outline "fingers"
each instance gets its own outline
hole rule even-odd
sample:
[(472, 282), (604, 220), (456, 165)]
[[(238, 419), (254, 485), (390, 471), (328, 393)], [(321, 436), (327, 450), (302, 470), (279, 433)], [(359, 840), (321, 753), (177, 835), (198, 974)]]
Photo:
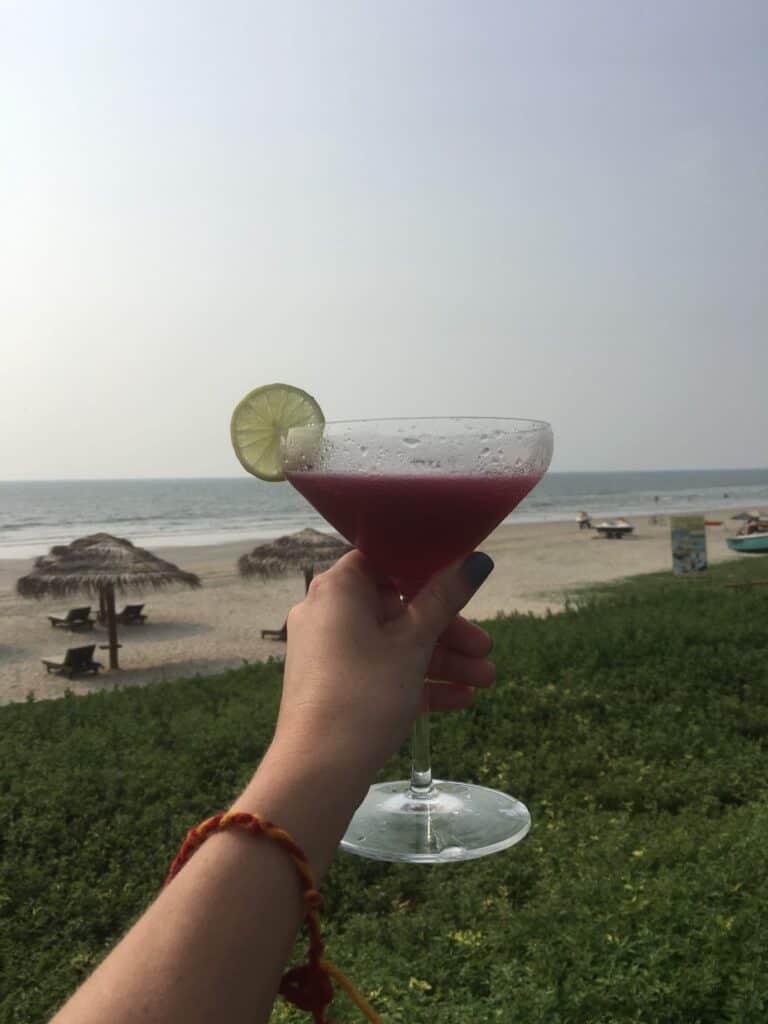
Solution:
[(474, 552), (459, 565), (455, 565), (433, 577), (408, 605), (406, 615), (418, 641), (425, 645), (434, 644), (442, 633), (446, 631), (460, 611), (493, 569), (493, 560), (484, 553)]
[(472, 704), (475, 692), (473, 688), (459, 684), (439, 682), (428, 680), (423, 688), (421, 711), (445, 712), (465, 709)]
[[(453, 621), (439, 638), (439, 645), (470, 657), (486, 657), (492, 649), (492, 638), (483, 628), (459, 615)], [(390, 586), (379, 586), (379, 622), (383, 623), (391, 621), (403, 615), (406, 606), (398, 591)]]
[(397, 590), (388, 586), (380, 586), (378, 591), (379, 601), (378, 621), (383, 624), (390, 621), (402, 615), (404, 611), (404, 603)]
[(334, 608), (340, 613), (343, 607), (348, 612), (353, 609), (364, 609), (369, 612), (375, 612), (378, 607), (378, 583), (369, 565), (359, 551), (353, 550), (342, 557), (329, 569), (315, 576), (310, 585), (305, 601), (313, 604), (320, 599), (326, 606)]
[(376, 583), (376, 578), (369, 563), (357, 549), (353, 549), (336, 561), (323, 575), (336, 576), (350, 574), (363, 580), (367, 583)]
[(488, 633), (480, 627), (458, 615), (439, 638), (439, 645), (443, 647), (471, 657), (486, 657), (492, 649), (492, 640)]
[(494, 683), (496, 676), (496, 668), (494, 664), (484, 659), (466, 656), (438, 646), (433, 653), (426, 674), (428, 679), (468, 685), (474, 687), (489, 687)]

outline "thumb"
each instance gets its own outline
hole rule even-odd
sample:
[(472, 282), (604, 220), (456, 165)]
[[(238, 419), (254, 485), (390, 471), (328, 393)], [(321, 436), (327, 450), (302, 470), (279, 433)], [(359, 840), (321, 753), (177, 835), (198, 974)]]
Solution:
[(461, 563), (451, 567), (433, 577), (407, 606), (407, 616), (420, 639), (426, 644), (434, 644), (488, 576), (494, 568), (494, 561), (484, 552), (474, 552)]

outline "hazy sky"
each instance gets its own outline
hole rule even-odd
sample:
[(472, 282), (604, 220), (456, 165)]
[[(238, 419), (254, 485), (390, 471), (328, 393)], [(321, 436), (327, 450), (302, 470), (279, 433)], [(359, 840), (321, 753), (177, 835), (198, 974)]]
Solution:
[(253, 386), (282, 379), (314, 393), (329, 419), (405, 415), (519, 415), (552, 420), (558, 470), (766, 466), (768, 455), (768, 5), (765, 0), (665, 1), (327, 0), (120, 2), (116, 0), (0, 0), (0, 479), (239, 474), (227, 437), (231, 408)]

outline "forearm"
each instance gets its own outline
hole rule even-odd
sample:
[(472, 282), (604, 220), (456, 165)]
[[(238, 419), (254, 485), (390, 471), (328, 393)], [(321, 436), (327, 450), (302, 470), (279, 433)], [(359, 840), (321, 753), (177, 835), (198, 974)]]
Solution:
[[(134, 1024), (201, 1024), (213, 1021), (267, 1021), (282, 973), (305, 912), (296, 870), (289, 856), (272, 841), (229, 831), (209, 838), (86, 983), (55, 1018), (54, 1024)], [(297, 756), (295, 750), (270, 749), (257, 772), (232, 809), (260, 814), (287, 830), (305, 851), (318, 881), (330, 862), (350, 818), (364, 794), (367, 779)]]

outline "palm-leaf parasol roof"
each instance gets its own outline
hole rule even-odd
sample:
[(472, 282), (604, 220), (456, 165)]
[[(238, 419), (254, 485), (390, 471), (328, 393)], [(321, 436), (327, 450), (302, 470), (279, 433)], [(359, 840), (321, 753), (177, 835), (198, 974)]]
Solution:
[(174, 584), (180, 584), (195, 588), (200, 587), (200, 580), (195, 574), (181, 570), (178, 566), (162, 559), (126, 540), (104, 533), (99, 533), (74, 540), (70, 545), (53, 547), (48, 555), (37, 557), (32, 572), (17, 581), (17, 591), (21, 596), (39, 598), (50, 596), (64, 596), (83, 591), (96, 597), (110, 587), (119, 592), (124, 592), (162, 589)]
[(294, 572), (319, 571), (326, 569), (352, 548), (349, 544), (337, 537), (308, 528), (293, 534), (284, 536), (257, 546), (249, 553), (242, 555), (238, 561), (238, 567), (241, 577), (258, 576), (265, 579), (287, 575)]
[(64, 597), (77, 592), (98, 596), (109, 634), (109, 656), (111, 669), (118, 669), (118, 649), (115, 592), (158, 590), (176, 584), (197, 588), (201, 585), (198, 576), (182, 569), (123, 539), (102, 532), (75, 540), (69, 545), (53, 547), (48, 555), (37, 557), (32, 572), (17, 581), (17, 591), (21, 596), (35, 598), (50, 596)]

